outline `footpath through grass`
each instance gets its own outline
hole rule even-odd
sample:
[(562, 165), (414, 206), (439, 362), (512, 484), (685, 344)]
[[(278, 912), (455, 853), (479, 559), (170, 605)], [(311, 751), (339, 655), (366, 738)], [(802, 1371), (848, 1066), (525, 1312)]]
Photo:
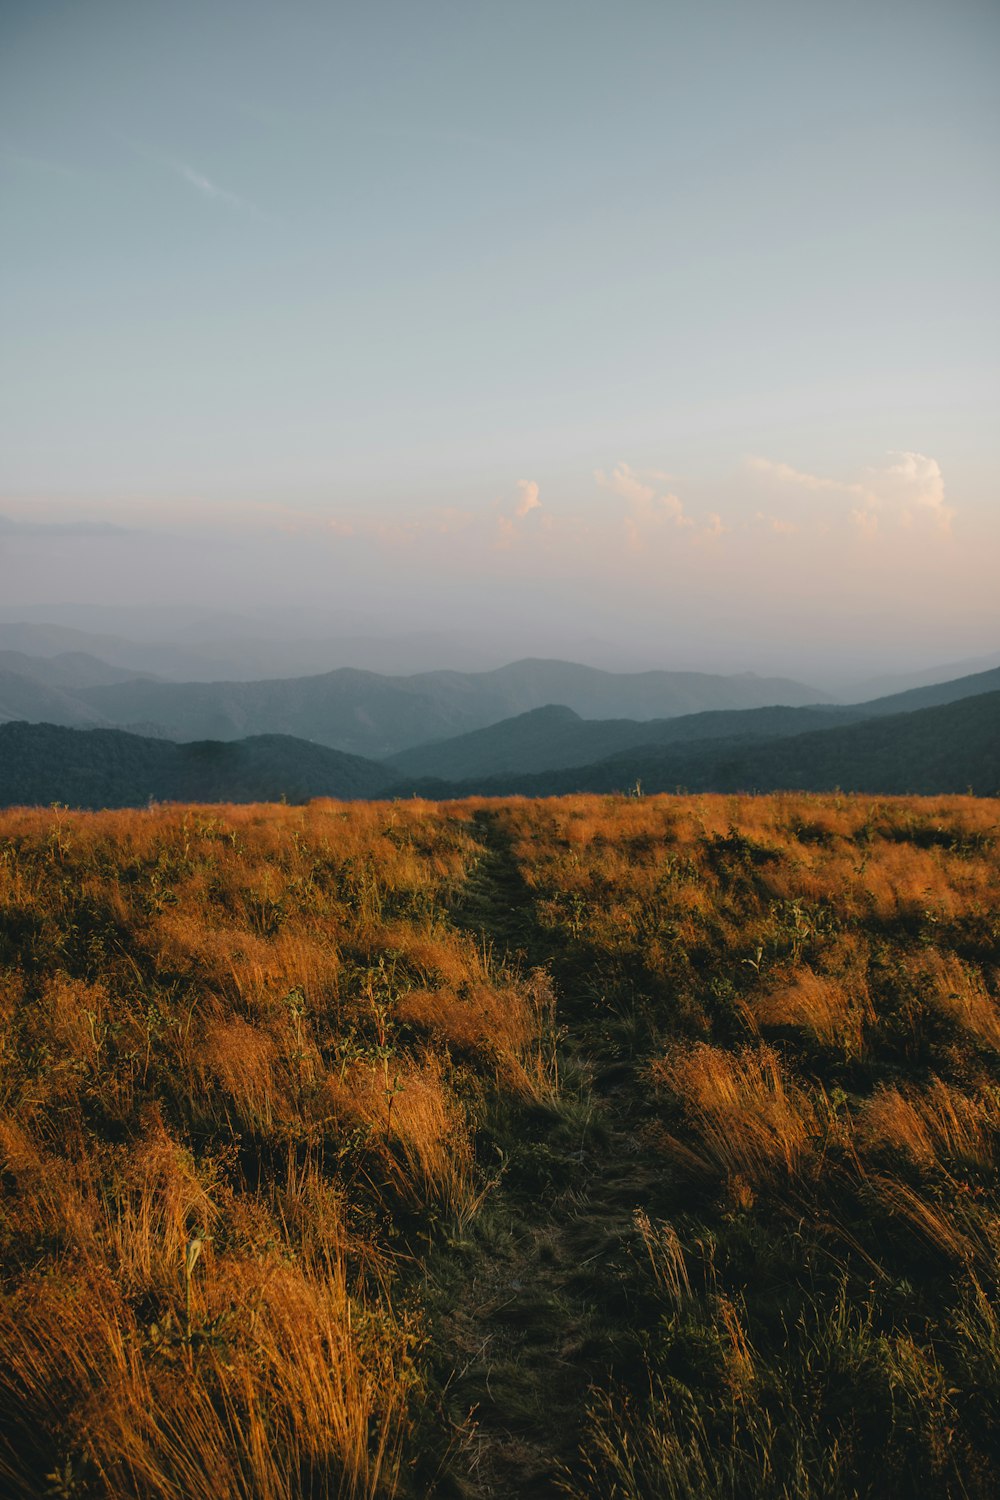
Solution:
[(431, 1257), (428, 1273), (436, 1359), (446, 1382), (451, 1419), (468, 1429), (452, 1476), (458, 1491), (472, 1495), (554, 1496), (580, 1465), (591, 1385), (601, 1374), (642, 1371), (642, 1354), (630, 1301), (630, 1261), (638, 1241), (635, 1206), (648, 1201), (659, 1165), (638, 1136), (637, 1056), (628, 1026), (615, 1025), (613, 1013), (594, 1006), (584, 954), (573, 940), (555, 942), (538, 928), (533, 897), (514, 856), (510, 836), (496, 812), (486, 810), (473, 818), (483, 854), (452, 909), (452, 918), (543, 984), (555, 1001), (548, 1028), (552, 1088), (544, 1098), (495, 1110), (482, 1126), (483, 1146), (496, 1152), (497, 1170), (493, 1188), (466, 1234)]

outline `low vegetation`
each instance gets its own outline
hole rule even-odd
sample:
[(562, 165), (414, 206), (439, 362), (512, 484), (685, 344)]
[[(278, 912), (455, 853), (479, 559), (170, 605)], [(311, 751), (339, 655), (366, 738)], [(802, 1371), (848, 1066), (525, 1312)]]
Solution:
[(0, 815), (0, 1490), (21, 1497), (509, 1497), (988, 1497), (996, 1493), (1000, 1450), (1000, 1198), (995, 1177), (1000, 1136), (1000, 815), (992, 800), (608, 795), (553, 800), (162, 807), (98, 813), (16, 808)]

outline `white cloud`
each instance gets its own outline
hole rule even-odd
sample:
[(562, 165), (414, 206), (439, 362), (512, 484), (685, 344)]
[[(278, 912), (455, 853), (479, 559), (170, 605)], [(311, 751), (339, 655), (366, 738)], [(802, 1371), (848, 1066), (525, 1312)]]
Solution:
[(874, 471), (885, 504), (894, 504), (902, 520), (908, 522), (916, 515), (922, 514), (931, 517), (940, 530), (949, 532), (956, 512), (945, 503), (944, 478), (938, 462), (933, 458), (916, 452), (897, 451), (889, 454), (895, 461), (881, 471)]
[(708, 515), (705, 527), (701, 531), (700, 535), (707, 538), (712, 538), (717, 537), (729, 532), (730, 528), (723, 522), (721, 516), (717, 513), (712, 512)]
[(851, 510), (849, 514), (850, 522), (863, 537), (874, 540), (879, 530), (879, 520), (877, 510), (858, 507)]
[(798, 470), (783, 462), (778, 462), (759, 456), (751, 456), (746, 461), (746, 468), (784, 484), (805, 489), (814, 492), (836, 492), (848, 494), (862, 492), (861, 485), (848, 483), (819, 476)]
[(610, 475), (601, 470), (595, 471), (595, 479), (600, 486), (617, 494), (639, 508), (649, 507), (657, 492), (654, 487), (642, 481), (637, 473), (626, 462), (620, 461)]
[(215, 202), (258, 219), (268, 219), (269, 215), (251, 201), (227, 189), (188, 163), (167, 158), (165, 164), (173, 173), (201, 196), (204, 200)]
[(222, 202), (241, 209), (248, 206), (239, 196), (223, 188), (187, 164), (177, 162), (173, 167), (180, 177), (206, 198)]
[(532, 511), (541, 507), (539, 485), (536, 481), (522, 480), (517, 481), (517, 487), (520, 497), (515, 508), (514, 514), (516, 518), (523, 519)]
[(658, 470), (637, 471), (621, 460), (610, 473), (601, 470), (595, 471), (595, 478), (599, 486), (616, 494), (626, 501), (628, 509), (623, 521), (627, 543), (631, 550), (643, 550), (653, 536), (667, 529), (681, 530), (694, 539), (718, 536), (729, 530), (716, 513), (709, 514), (703, 526), (688, 513), (680, 497), (672, 491), (661, 489), (650, 480), (668, 481), (670, 476)]
[(946, 503), (943, 473), (936, 459), (914, 451), (892, 451), (887, 456), (890, 462), (867, 467), (858, 479), (847, 481), (825, 477), (798, 470), (787, 464), (756, 456), (746, 459), (746, 468), (783, 488), (799, 489), (816, 494), (840, 495), (851, 502), (846, 514), (848, 520), (865, 536), (874, 537), (883, 525), (908, 526), (915, 521), (930, 521), (942, 533), (949, 534), (956, 511)]

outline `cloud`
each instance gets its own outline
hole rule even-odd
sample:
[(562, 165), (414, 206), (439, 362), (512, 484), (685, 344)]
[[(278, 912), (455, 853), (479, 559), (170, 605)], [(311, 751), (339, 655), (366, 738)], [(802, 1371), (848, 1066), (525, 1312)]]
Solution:
[(595, 471), (595, 478), (599, 486), (619, 496), (627, 502), (628, 511), (624, 519), (625, 534), (630, 550), (640, 550), (647, 545), (650, 537), (667, 529), (679, 530), (694, 538), (720, 535), (728, 529), (717, 515), (711, 514), (703, 528), (688, 512), (676, 492), (660, 490), (651, 480), (668, 481), (669, 476), (658, 470), (637, 471), (621, 460), (610, 473), (600, 470)]
[(203, 198), (220, 203), (242, 212), (247, 212), (257, 216), (263, 216), (261, 211), (256, 205), (223, 187), (188, 164), (172, 160), (169, 164), (176, 175), (199, 193)]
[(708, 515), (705, 526), (699, 534), (703, 538), (714, 538), (727, 533), (730, 529), (722, 520), (720, 514), (712, 512)]
[(862, 487), (858, 484), (852, 484), (815, 475), (798, 470), (783, 462), (778, 462), (759, 456), (751, 456), (746, 459), (745, 466), (752, 471), (762, 474), (784, 484), (814, 492), (832, 492), (850, 494), (862, 494)]
[[(522, 522), (532, 513), (541, 509), (540, 487), (537, 481), (521, 479), (515, 484), (518, 495), (512, 514), (507, 512), (506, 502), (498, 502), (495, 511), (495, 529), (494, 548), (501, 550), (508, 549), (523, 532), (517, 523)], [(535, 531), (535, 522), (530, 529)]]
[(919, 520), (928, 521), (942, 534), (949, 534), (956, 511), (946, 503), (944, 479), (938, 460), (915, 451), (892, 450), (886, 455), (890, 462), (865, 468), (858, 479), (847, 481), (815, 475), (760, 456), (746, 459), (745, 467), (784, 488), (798, 489), (815, 494), (839, 495), (851, 503), (846, 515), (849, 522), (867, 537), (875, 536), (883, 523), (906, 527)]
[(849, 518), (851, 523), (861, 535), (870, 540), (877, 536), (879, 529), (879, 521), (877, 512), (872, 509), (866, 509), (862, 507), (856, 507), (850, 511)]
[(642, 481), (637, 473), (625, 461), (620, 461), (609, 476), (604, 470), (595, 470), (595, 478), (599, 486), (619, 495), (640, 509), (648, 507), (655, 497), (656, 491), (654, 487)]
[(539, 485), (536, 481), (522, 480), (517, 481), (517, 487), (520, 497), (514, 511), (515, 518), (523, 519), (532, 511), (541, 507)]
[(758, 510), (755, 516), (757, 522), (768, 527), (773, 532), (780, 535), (791, 535), (799, 533), (800, 527), (793, 522), (788, 521), (781, 517)]
[(896, 461), (877, 473), (883, 503), (894, 504), (901, 518), (907, 523), (917, 515), (929, 516), (940, 530), (949, 533), (956, 511), (945, 503), (944, 477), (937, 461), (931, 457), (912, 451), (896, 451), (889, 454)]

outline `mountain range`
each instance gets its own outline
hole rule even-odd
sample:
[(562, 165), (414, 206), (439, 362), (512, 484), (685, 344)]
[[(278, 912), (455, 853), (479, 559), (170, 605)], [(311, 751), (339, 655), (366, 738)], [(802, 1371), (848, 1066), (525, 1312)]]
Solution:
[(413, 747), (386, 758), (388, 764), (408, 778), (432, 777), (460, 781), (516, 774), (529, 774), (587, 765), (627, 751), (732, 739), (743, 741), (777, 739), (945, 704), (1000, 689), (1000, 667), (985, 672), (853, 705), (777, 706), (734, 711), (706, 711), (665, 719), (585, 719), (564, 705), (549, 705), (471, 733)]
[(651, 793), (682, 790), (692, 792), (846, 791), (885, 795), (963, 793), (1000, 797), (1000, 690), (941, 705), (787, 736), (718, 738), (665, 745), (641, 745), (587, 765), (528, 774), (484, 776), (448, 782), (427, 778), (413, 782), (408, 791), (433, 799), (470, 796), (555, 796), (581, 792), (611, 792), (635, 789)]
[[(425, 742), (489, 726), (524, 711), (560, 703), (589, 718), (624, 716), (637, 719), (676, 716), (704, 710), (736, 710), (778, 703), (797, 705), (829, 701), (826, 694), (789, 679), (679, 672), (616, 673), (568, 662), (528, 659), (486, 672), (439, 671), (395, 677), (348, 668), (306, 677), (237, 681), (177, 683), (126, 673), (102, 660), (103, 680), (91, 654), (64, 652), (52, 658), (35, 659), (9, 651), (0, 654), (0, 721), (20, 719), (79, 727), (134, 727), (176, 740), (211, 738), (230, 740), (258, 734), (286, 733), (353, 754), (381, 757)], [(75, 681), (69, 666), (74, 660), (81, 664)]]
[(743, 791), (843, 789), (881, 794), (971, 792), (991, 796), (1000, 794), (1000, 670), (996, 670), (850, 707), (785, 707), (699, 713), (660, 721), (610, 720), (587, 722), (566, 706), (552, 705), (515, 716), (497, 725), (376, 762), (292, 736), (275, 734), (180, 744), (121, 731), (14, 722), (0, 725), (0, 805), (63, 803), (81, 806), (141, 805), (149, 800), (235, 801), (422, 796), (441, 799), (475, 794), (544, 796), (584, 791)]

